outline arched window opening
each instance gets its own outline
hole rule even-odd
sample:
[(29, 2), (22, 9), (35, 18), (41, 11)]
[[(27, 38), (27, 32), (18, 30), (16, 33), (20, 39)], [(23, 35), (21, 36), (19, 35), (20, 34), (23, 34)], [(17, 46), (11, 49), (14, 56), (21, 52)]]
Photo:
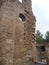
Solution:
[(19, 16), (19, 20), (21, 21), (25, 21), (25, 17), (24, 14), (20, 13)]

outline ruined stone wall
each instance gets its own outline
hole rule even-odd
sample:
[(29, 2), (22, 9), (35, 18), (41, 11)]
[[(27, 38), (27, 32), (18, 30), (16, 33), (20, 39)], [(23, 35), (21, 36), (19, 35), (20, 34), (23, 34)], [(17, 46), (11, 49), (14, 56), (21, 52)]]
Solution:
[[(0, 4), (1, 2), (0, 9), (0, 65), (19, 65), (23, 64), (21, 65), (25, 64), (24, 65), (28, 64), (29, 60), (28, 62), (29, 58), (31, 58), (35, 59), (36, 62), (36, 55), (33, 55), (36, 53), (33, 52), (34, 48), (36, 52), (35, 43), (34, 45), (35, 41), (35, 18), (31, 10), (30, 13), (28, 9), (27, 11), (24, 6), (26, 5), (24, 5), (17, 0), (3, 0), (5, 1), (1, 0), (1, 1)], [(30, 6), (29, 4), (28, 8)], [(30, 0), (26, 1), (27, 2)]]
[(49, 65), (49, 45), (45, 47), (46, 49), (46, 58), (47, 56), (46, 61), (47, 59), (47, 65)]

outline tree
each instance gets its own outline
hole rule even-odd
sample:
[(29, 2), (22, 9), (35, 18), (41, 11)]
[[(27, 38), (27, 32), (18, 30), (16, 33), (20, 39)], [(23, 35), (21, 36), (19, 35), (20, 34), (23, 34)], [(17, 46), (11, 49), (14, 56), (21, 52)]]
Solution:
[(43, 42), (43, 36), (39, 30), (37, 30), (36, 35), (36, 41), (39, 42)]
[(48, 42), (49, 42), (49, 31), (47, 31), (45, 37), (45, 41)]

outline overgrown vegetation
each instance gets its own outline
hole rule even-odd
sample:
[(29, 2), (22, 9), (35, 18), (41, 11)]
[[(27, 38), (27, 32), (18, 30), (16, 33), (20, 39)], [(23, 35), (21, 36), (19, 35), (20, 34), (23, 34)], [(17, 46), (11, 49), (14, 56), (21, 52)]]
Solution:
[(42, 42), (49, 43), (49, 31), (46, 32), (45, 37), (46, 38), (43, 38), (43, 34), (40, 34), (42, 33), (38, 30), (37, 29), (36, 36), (36, 41), (42, 43)]

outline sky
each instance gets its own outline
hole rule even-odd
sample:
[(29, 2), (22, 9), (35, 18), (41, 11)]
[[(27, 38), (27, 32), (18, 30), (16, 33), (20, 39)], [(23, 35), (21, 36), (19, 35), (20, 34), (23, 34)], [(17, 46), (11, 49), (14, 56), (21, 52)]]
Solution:
[(32, 9), (34, 13), (34, 14), (36, 17), (36, 30), (40, 30), (40, 31), (44, 36), (47, 30), (48, 32), (49, 30), (49, 0), (32, 0)]
[[(33, 12), (36, 17), (36, 30), (40, 30), (40, 31), (44, 36), (47, 30), (48, 32), (49, 30), (49, 0), (32, 0), (32, 10)], [(22, 0), (20, 0), (20, 1), (21, 1)]]

